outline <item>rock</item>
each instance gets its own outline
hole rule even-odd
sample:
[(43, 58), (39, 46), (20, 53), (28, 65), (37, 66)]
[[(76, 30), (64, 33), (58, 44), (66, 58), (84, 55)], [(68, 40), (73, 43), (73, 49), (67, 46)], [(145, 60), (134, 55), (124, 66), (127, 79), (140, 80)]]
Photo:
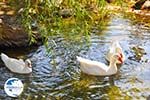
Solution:
[(150, 1), (148, 0), (142, 5), (141, 9), (145, 9), (150, 10)]
[[(19, 17), (21, 17), (21, 10), (20, 12), (16, 12), (19, 10), (15, 11), (17, 10), (15, 9), (9, 5), (9, 3), (4, 2), (0, 4), (1, 7), (0, 12), (0, 49), (12, 48), (21, 47), (26, 47), (31, 45), (29, 45), (30, 43), (30, 37), (23, 27), (21, 21), (18, 20)], [(35, 35), (34, 37), (36, 38), (37, 42), (32, 45), (37, 45), (41, 44), (41, 40), (42, 40), (40, 35), (39, 34), (37, 30), (38, 30), (36, 26), (36, 23), (35, 23), (31, 25), (33, 29), (33, 32), (31, 32)]]
[[(11, 46), (11, 48), (20, 47), (25, 47), (29, 46), (30, 38), (27, 33), (21, 25), (22, 24), (20, 24), (16, 22), (16, 18), (12, 16), (2, 15), (4, 16), (0, 16), (1, 21), (2, 20), (0, 24), (0, 49), (6, 48), (10, 48)], [(41, 41), (41, 39), (40, 35), (37, 35), (36, 38), (37, 41)], [(37, 45), (39, 44), (37, 43), (36, 43)]]
[(130, 8), (133, 8), (135, 10), (139, 10), (143, 7), (141, 6), (148, 0), (139, 0)]
[(26, 33), (24, 32), (19, 28), (12, 28), (11, 26), (7, 25), (6, 26), (3, 22), (3, 24), (1, 24), (0, 29), (0, 48), (9, 47), (15, 47), (26, 46), (28, 43), (28, 37)]
[(63, 9), (59, 11), (59, 15), (63, 17), (63, 18), (67, 18), (72, 16), (73, 14), (73, 10), (71, 9)]
[[(20, 13), (17, 12), (17, 10), (10, 6), (9, 3), (5, 2), (1, 3), (0, 4), (0, 49), (12, 48), (21, 47), (26, 47), (31, 45), (29, 45), (30, 39), (30, 38), (27, 32), (18, 19), (20, 17)], [(38, 42), (37, 42), (32, 45), (37, 45), (41, 44), (41, 40), (42, 40), (40, 35), (39, 35), (37, 30), (36, 29), (35, 24), (33, 28), (34, 28), (33, 33), (34, 35), (35, 33), (35, 37)]]

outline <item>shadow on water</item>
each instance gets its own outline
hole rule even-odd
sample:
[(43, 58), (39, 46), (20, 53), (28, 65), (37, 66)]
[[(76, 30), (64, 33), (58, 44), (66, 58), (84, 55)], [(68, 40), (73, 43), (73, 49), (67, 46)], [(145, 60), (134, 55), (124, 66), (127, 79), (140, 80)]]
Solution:
[[(12, 73), (6, 68), (2, 62), (0, 62), (0, 71), (4, 73), (0, 77), (0, 99), (10, 100), (11, 98), (6, 95), (3, 89), (4, 83), (8, 78), (12, 77), (16, 77), (20, 78), (23, 82), (25, 87), (23, 92), (19, 99), (24, 100), (38, 100), (65, 99), (63, 100), (72, 99), (95, 99), (103, 99), (107, 100), (112, 99), (112, 100), (119, 99), (144, 99), (148, 97), (150, 92), (150, 77), (149, 79), (150, 73), (149, 61), (150, 55), (150, 36), (149, 34), (150, 30), (141, 28), (136, 25), (132, 25), (132, 23), (130, 20), (116, 17), (114, 17), (106, 30), (100, 35), (96, 34), (92, 34), (90, 38), (90, 44), (86, 44), (86, 41), (80, 41), (76, 42), (68, 41), (60, 36), (53, 38), (57, 45), (54, 49), (54, 54), (50, 55), (47, 55), (45, 47), (41, 46), (30, 51), (24, 49), (19, 53), (14, 50), (5, 53), (11, 56), (25, 59), (26, 58), (30, 58), (32, 62), (33, 68), (33, 73), (29, 75), (20, 75)], [(126, 60), (123, 65), (120, 66), (117, 74), (113, 76), (109, 77), (97, 77), (84, 74), (80, 71), (79, 64), (76, 60), (77, 55), (90, 59), (99, 61), (104, 63), (108, 63), (107, 62), (104, 57), (107, 51), (111, 41), (119, 38), (120, 44), (121, 44), (126, 56)], [(98, 30), (93, 32), (99, 32)]]

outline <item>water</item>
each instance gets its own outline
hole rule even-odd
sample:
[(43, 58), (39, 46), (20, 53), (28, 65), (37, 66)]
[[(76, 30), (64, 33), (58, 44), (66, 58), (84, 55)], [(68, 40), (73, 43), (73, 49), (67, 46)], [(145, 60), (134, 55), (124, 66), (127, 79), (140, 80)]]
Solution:
[[(30, 58), (32, 62), (33, 69), (33, 73), (29, 75), (22, 75), (11, 73), (4, 65), (0, 60), (0, 71), (2, 74), (0, 77), (0, 99), (4, 100), (10, 100), (13, 98), (8, 97), (4, 91), (3, 87), (5, 82), (8, 78), (15, 77), (20, 78), (23, 82), (25, 87), (23, 92), (21, 96), (15, 99), (28, 100), (51, 100), (55, 99), (68, 100), (74, 99), (79, 100), (90, 100), (88, 99), (97, 100), (101, 99), (106, 100), (115, 100), (146, 99), (150, 94), (150, 65), (149, 67), (150, 61), (150, 30), (141, 25), (134, 24), (128, 19), (121, 18), (117, 17), (113, 17), (107, 29), (101, 33), (98, 31), (93, 31), (100, 33), (92, 34), (91, 36), (89, 44), (85, 43), (87, 41), (73, 42), (69, 41), (59, 36), (53, 38), (57, 44), (52, 48), (54, 48), (53, 55), (48, 55), (44, 46), (41, 46), (36, 48), (32, 48), (22, 49), (17, 51), (11, 50), (7, 51), (7, 55), (8, 54), (13, 57), (24, 58), (22, 59)], [(117, 74), (113, 76), (107, 77), (97, 77), (84, 74), (80, 71), (79, 64), (76, 60), (76, 55), (80, 56), (94, 60), (100, 61), (104, 63), (108, 63), (105, 58), (106, 53), (110, 44), (111, 40), (116, 40), (114, 39), (119, 39), (121, 45), (125, 53), (126, 59), (123, 65), (119, 66), (119, 70)], [(140, 53), (140, 56), (137, 56), (138, 53)]]

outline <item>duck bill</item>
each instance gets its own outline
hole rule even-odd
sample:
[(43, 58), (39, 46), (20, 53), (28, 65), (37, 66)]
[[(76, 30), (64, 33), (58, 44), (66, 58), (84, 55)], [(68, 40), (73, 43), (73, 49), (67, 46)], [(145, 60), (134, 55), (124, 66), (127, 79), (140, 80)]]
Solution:
[(120, 52), (120, 57), (123, 58), (123, 54), (121, 53)]
[(27, 67), (32, 68), (32, 65), (30, 64), (27, 65), (29, 66)]
[(120, 56), (118, 60), (121, 62), (122, 65), (123, 61), (122, 56), (121, 58)]
[(31, 64), (29, 67), (30, 68), (32, 68)]

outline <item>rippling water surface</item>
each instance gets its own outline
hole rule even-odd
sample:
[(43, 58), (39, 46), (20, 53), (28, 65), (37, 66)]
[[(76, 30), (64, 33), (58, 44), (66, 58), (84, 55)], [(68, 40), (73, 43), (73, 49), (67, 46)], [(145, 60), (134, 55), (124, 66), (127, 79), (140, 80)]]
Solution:
[[(149, 63), (150, 57), (150, 30), (145, 28), (140, 25), (133, 25), (130, 20), (116, 17), (113, 17), (107, 29), (101, 33), (100, 32), (95, 34), (91, 34), (90, 43), (88, 44), (84, 41), (79, 43), (75, 42), (68, 41), (60, 36), (54, 37), (54, 39), (57, 45), (54, 46), (54, 53), (48, 55), (44, 46), (39, 47), (30, 49), (26, 48), (26, 49), (16, 51), (12, 50), (7, 51), (7, 54), (13, 57), (24, 58), (22, 59), (30, 58), (32, 62), (33, 69), (33, 73), (29, 75), (20, 75), (12, 73), (7, 69), (0, 60), (0, 70), (1, 74), (0, 79), (0, 99), (10, 100), (13, 98), (8, 97), (5, 93), (3, 87), (5, 82), (8, 78), (15, 77), (20, 78), (23, 82), (25, 87), (23, 92), (21, 96), (16, 99), (27, 100), (50, 100), (54, 99), (69, 100), (73, 99), (80, 100), (84, 99), (85, 100), (91, 99), (94, 100), (102, 99), (107, 100), (111, 99), (112, 100), (145, 99), (150, 95), (150, 61)], [(105, 59), (105, 55), (107, 51), (111, 41), (116, 39), (119, 39), (121, 45), (124, 51), (126, 56), (126, 60), (123, 65), (119, 66), (119, 70), (117, 74), (113, 76), (109, 77), (97, 77), (84, 74), (80, 71), (79, 64), (76, 60), (77, 55), (90, 59), (100, 61), (104, 63), (108, 63)], [(138, 57), (137, 53), (141, 53)]]

